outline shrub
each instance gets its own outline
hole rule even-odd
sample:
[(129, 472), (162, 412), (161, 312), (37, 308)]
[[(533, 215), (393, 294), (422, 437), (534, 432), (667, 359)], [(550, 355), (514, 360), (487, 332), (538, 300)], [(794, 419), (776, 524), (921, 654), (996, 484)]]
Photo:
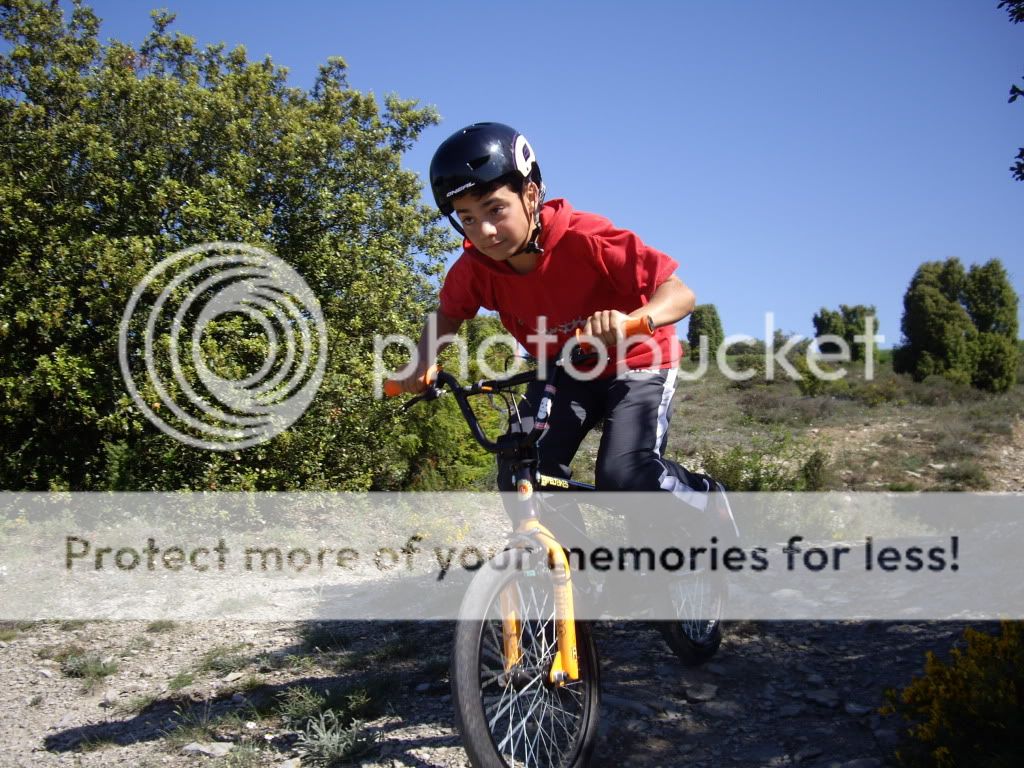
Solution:
[(819, 491), (824, 490), (830, 486), (833, 479), (828, 456), (824, 451), (816, 448), (800, 467), (800, 478), (803, 484), (803, 489), (809, 491)]
[(296, 686), (285, 690), (280, 694), (278, 710), (282, 718), (287, 725), (294, 727), (304, 727), (314, 717), (320, 714), (326, 704), (326, 698), (318, 692), (307, 686)]
[(362, 721), (356, 719), (347, 725), (333, 710), (329, 710), (309, 721), (304, 732), (300, 734), (296, 745), (304, 763), (316, 766), (334, 766), (353, 759), (368, 752), (376, 742), (376, 737), (367, 732)]
[(990, 487), (990, 482), (982, 466), (973, 460), (964, 460), (955, 464), (951, 464), (940, 471), (939, 476), (946, 486), (946, 490), (983, 490)]
[(809, 454), (792, 443), (788, 437), (776, 437), (770, 440), (757, 442), (750, 451), (738, 446), (724, 452), (706, 448), (702, 453), (704, 470), (732, 491), (797, 491), (820, 490), (826, 487), (831, 480), (831, 471), (826, 454), (819, 450), (814, 450)]
[(252, 657), (239, 651), (246, 647), (245, 643), (217, 646), (204, 653), (199, 662), (198, 667), (199, 671), (205, 672), (230, 673), (244, 668), (252, 662)]
[(754, 375), (749, 378), (741, 380), (731, 380), (730, 386), (741, 389), (748, 389), (758, 385), (764, 385), (769, 383), (766, 377), (766, 362), (763, 354), (746, 353), (728, 357), (728, 365), (735, 373), (753, 371)]
[(907, 398), (907, 394), (899, 379), (895, 377), (887, 377), (879, 380), (851, 383), (850, 397), (871, 407), (875, 407), (887, 403), (903, 404)]
[(973, 397), (970, 387), (965, 382), (955, 382), (946, 377), (938, 375), (932, 375), (907, 390), (911, 401), (923, 405), (930, 405), (939, 406), (962, 402)]
[(1015, 383), (1017, 367), (1017, 344), (1011, 339), (1005, 336), (989, 333), (981, 333), (978, 338), (977, 366), (971, 382), (975, 387), (993, 392), (1005, 392)]
[(1024, 645), (1020, 622), (1003, 622), (998, 636), (969, 629), (965, 631), (966, 648), (952, 650), (949, 662), (943, 662), (930, 652), (926, 656), (924, 676), (914, 679), (901, 691), (887, 690), (885, 713), (900, 716), (908, 724), (907, 737), (896, 753), (900, 764), (914, 768), (967, 766), (1015, 766), (1020, 764), (1020, 734), (1024, 732)]

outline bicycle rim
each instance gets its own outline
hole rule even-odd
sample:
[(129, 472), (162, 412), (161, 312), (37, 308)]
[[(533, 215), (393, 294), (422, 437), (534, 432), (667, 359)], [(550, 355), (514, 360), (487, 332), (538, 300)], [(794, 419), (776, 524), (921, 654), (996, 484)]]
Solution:
[[(453, 666), (453, 696), (466, 749), (474, 766), (501, 766), (505, 768), (566, 768), (585, 765), (596, 735), (598, 708), (598, 678), (596, 657), (588, 624), (576, 623), (581, 678), (559, 687), (548, 680), (557, 649), (553, 587), (547, 567), (527, 565), (505, 573), (483, 570), (474, 581), (466, 600), (475, 599), (474, 609), (483, 609), (480, 620), (459, 623)], [(519, 637), (521, 659), (506, 671), (501, 599), (503, 591), (522, 619)]]
[(717, 632), (724, 604), (724, 597), (721, 579), (704, 571), (698, 571), (675, 580), (669, 584), (669, 594), (671, 606), (677, 616), (681, 631), (692, 641), (699, 644), (707, 642)]

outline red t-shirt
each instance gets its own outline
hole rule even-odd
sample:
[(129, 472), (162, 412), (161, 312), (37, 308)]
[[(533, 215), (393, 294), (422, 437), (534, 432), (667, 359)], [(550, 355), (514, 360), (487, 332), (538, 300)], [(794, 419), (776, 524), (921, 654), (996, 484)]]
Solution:
[[(544, 249), (533, 271), (519, 275), (506, 263), (492, 260), (465, 241), (464, 251), (447, 273), (440, 295), (440, 312), (453, 319), (466, 320), (474, 317), (481, 307), (497, 312), (504, 327), (534, 356), (553, 357), (590, 315), (601, 310), (616, 310), (628, 314), (647, 303), (657, 287), (674, 273), (679, 264), (667, 255), (644, 244), (635, 233), (618, 228), (601, 216), (573, 210), (563, 198), (546, 202), (542, 209), (543, 233), (540, 242)], [(625, 352), (625, 366), (631, 369), (675, 367), (679, 357), (679, 346), (672, 326), (659, 327), (650, 341), (630, 345)], [(542, 351), (530, 334), (537, 335), (541, 317), (546, 318), (547, 332), (558, 339)], [(607, 374), (614, 373), (620, 351), (611, 348)]]

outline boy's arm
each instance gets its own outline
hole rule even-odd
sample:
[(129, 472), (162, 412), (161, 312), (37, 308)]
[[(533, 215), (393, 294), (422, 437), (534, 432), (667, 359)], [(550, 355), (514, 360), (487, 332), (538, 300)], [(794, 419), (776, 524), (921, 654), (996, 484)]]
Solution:
[(417, 347), (415, 360), (416, 366), (409, 375), (395, 380), (400, 386), (403, 392), (415, 394), (423, 391), (426, 387), (422, 380), (423, 376), (431, 366), (435, 364), (440, 352), (449, 345), (451, 341), (438, 341), (450, 336), (454, 336), (463, 324), (462, 320), (449, 317), (438, 311), (428, 316), (424, 324)]
[(596, 313), (589, 318), (584, 329), (584, 333), (599, 338), (607, 345), (613, 345), (622, 339), (622, 324), (628, 319), (649, 316), (656, 327), (674, 324), (691, 313), (695, 305), (695, 293), (675, 275), (671, 275), (658, 286), (648, 302), (627, 315), (615, 310), (605, 310)]

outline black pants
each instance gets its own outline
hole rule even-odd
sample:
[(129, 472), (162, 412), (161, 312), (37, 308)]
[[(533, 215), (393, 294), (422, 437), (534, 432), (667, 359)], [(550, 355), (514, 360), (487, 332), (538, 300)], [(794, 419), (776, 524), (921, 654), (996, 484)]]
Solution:
[[(662, 456), (666, 443), (676, 372), (674, 368), (654, 371), (634, 370), (613, 378), (581, 381), (559, 371), (547, 430), (538, 443), (540, 470), (542, 474), (565, 478), (571, 477), (570, 464), (587, 432), (603, 418), (604, 422), (596, 466), (596, 486), (600, 491), (668, 491), (691, 512), (705, 509), (709, 486), (705, 475), (694, 473)], [(520, 407), (523, 423), (512, 430), (530, 431), (544, 388), (544, 382), (534, 382), (528, 388)], [(498, 484), (501, 491), (514, 491), (510, 465), (498, 460)]]

